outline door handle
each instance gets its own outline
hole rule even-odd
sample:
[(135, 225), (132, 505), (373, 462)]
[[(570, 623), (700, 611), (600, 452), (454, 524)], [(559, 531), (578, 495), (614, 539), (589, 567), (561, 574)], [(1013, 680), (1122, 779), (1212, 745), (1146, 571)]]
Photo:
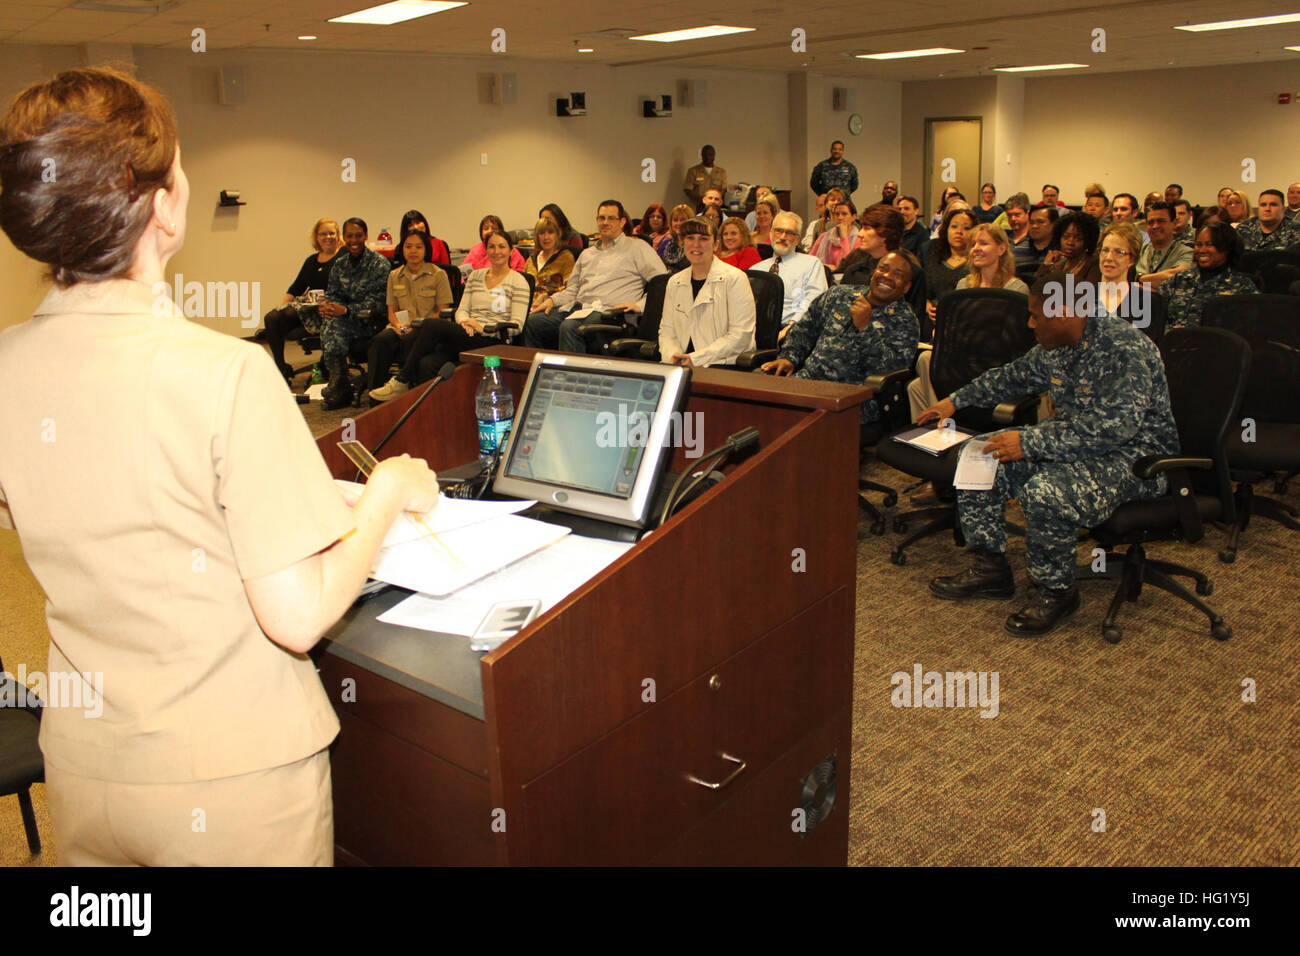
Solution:
[(724, 760), (739, 765), (729, 775), (719, 782), (709, 782), (693, 775), (688, 774), (687, 779), (691, 782), (711, 790), (719, 790), (729, 786), (746, 768), (747, 762), (739, 758), (723, 752), (719, 752), (719, 756)]

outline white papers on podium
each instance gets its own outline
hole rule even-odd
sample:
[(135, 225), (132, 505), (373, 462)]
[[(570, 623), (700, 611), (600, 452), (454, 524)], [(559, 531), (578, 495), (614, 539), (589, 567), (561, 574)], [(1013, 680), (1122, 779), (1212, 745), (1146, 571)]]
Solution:
[[(486, 501), (456, 499), (440, 495), (436, 506), (431, 511), (399, 515), (394, 521), (381, 545), (386, 548), (428, 535), (425, 528), (410, 518), (415, 517), (423, 521), (428, 529), (439, 535), (460, 528), (524, 510), (536, 503), (530, 500)], [(364, 490), (364, 485), (341, 479), (334, 480), (349, 507), (354, 507)]]
[(454, 592), (556, 542), (571, 531), (566, 527), (512, 515), (508, 515), (431, 535), (424, 532), (418, 538), (380, 549), (370, 576), (376, 579), (421, 593), (444, 596)]
[(984, 442), (969, 442), (961, 449), (954, 479), (954, 488), (966, 490), (988, 490), (993, 487), (999, 465), (998, 459), (983, 453)]
[(397, 604), (378, 618), (381, 622), (439, 632), (471, 636), (490, 608), (496, 603), (518, 599), (540, 599), (539, 615), (547, 612), (631, 548), (634, 544), (568, 535), (550, 546), (447, 597), (415, 594)]
[(894, 440), (902, 442), (936, 457), (967, 440), (976, 433), (969, 430), (956, 427), (951, 428), (922, 426), (894, 436)]

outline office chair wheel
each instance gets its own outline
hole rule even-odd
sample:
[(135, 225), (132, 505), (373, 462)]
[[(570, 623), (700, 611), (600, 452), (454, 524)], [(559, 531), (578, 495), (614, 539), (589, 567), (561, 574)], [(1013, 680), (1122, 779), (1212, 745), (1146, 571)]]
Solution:
[(869, 530), (872, 535), (877, 536), (882, 536), (886, 531), (884, 519), (880, 519), (872, 523)]
[(1104, 639), (1111, 644), (1117, 644), (1121, 641), (1122, 635), (1122, 629), (1115, 625), (1102, 625), (1102, 632)]
[(898, 498), (897, 494), (893, 492), (889, 492), (882, 500), (882, 502), (885, 507), (893, 507), (897, 504)]
[(1213, 583), (1207, 579), (1203, 581), (1197, 581), (1195, 588), (1197, 594), (1204, 596), (1208, 596), (1213, 594), (1214, 588)]
[(1216, 640), (1221, 641), (1226, 641), (1232, 637), (1232, 630), (1227, 624), (1222, 621), (1212, 623), (1211, 630), (1212, 637)]
[(906, 553), (896, 550), (891, 553), (890, 558), (891, 562), (897, 566), (904, 566), (906, 563)]
[(1234, 563), (1236, 559), (1237, 555), (1236, 549), (1225, 548), (1218, 551), (1218, 557), (1222, 563)]
[(908, 526), (908, 522), (900, 518), (896, 518), (893, 523), (893, 529), (895, 533), (902, 534), (906, 533)]

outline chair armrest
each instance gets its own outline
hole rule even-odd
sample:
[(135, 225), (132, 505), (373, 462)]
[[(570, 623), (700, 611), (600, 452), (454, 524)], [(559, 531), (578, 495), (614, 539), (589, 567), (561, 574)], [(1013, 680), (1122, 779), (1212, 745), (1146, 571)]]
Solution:
[(637, 338), (618, 338), (609, 343), (608, 350), (612, 354), (624, 357), (636, 357), (648, 360), (653, 360), (657, 358), (658, 348), (657, 343), (649, 340)]
[(1000, 403), (996, 406), (993, 412), (993, 422), (1000, 426), (1016, 424), (1029, 424), (1036, 420), (1036, 415), (1032, 420), (1027, 417), (1028, 413), (1037, 407), (1042, 399), (1036, 394), (1023, 397), (1019, 399)]
[(1150, 455), (1140, 458), (1133, 463), (1132, 468), (1133, 474), (1140, 479), (1148, 480), (1161, 474), (1177, 469), (1192, 469), (1206, 471), (1212, 470), (1215, 462), (1210, 458)]
[(583, 338), (590, 338), (598, 334), (608, 334), (626, 337), (633, 337), (636, 330), (635, 326), (628, 324), (620, 326), (605, 324), (592, 323), (579, 326), (578, 331)]
[(496, 321), (483, 323), (484, 334), (493, 335), (503, 332), (516, 332), (520, 330), (521, 326), (517, 323), (510, 320), (500, 320)]
[(445, 307), (438, 312), (437, 318), (444, 319), (453, 319), (455, 314), (455, 309), (452, 307)]
[(779, 349), (757, 349), (744, 352), (736, 359), (735, 364), (739, 369), (756, 370), (763, 364), (776, 359), (779, 353)]

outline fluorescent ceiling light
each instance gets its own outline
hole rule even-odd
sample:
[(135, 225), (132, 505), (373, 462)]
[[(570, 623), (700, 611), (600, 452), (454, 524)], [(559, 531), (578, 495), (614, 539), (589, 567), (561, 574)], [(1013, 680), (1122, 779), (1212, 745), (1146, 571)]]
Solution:
[(591, 53), (595, 52), (594, 48), (588, 47), (581, 47), (577, 48), (577, 53)]
[(329, 22), (342, 23), (381, 25), (389, 25), (410, 20), (467, 5), (467, 0), (456, 2), (452, 0), (395, 0), (338, 17), (331, 18)]
[(642, 35), (629, 37), (633, 40), (638, 40), (668, 43), (747, 32), (753, 32), (755, 28), (737, 27), (718, 25), (707, 26), (654, 34)]
[(1088, 64), (1066, 63), (1053, 64), (1013, 67), (994, 68), (996, 72), (1019, 72), (1042, 71), (1082, 68), (1087, 68)]
[(303, 41), (316, 40), (318, 37), (315, 35), (301, 35), (296, 38)]
[(1288, 46), (1283, 48), (1290, 51), (1300, 52), (1300, 46)]
[(1202, 32), (1254, 27), (1300, 22), (1300, 13), (1278, 15), (1235, 20), (1229, 20), (1179, 26), (1173, 28), (1190, 32)]
[(856, 58), (878, 60), (887, 60), (920, 57), (963, 53), (967, 51), (949, 48), (929, 48), (912, 50), (870, 54), (857, 54)]

